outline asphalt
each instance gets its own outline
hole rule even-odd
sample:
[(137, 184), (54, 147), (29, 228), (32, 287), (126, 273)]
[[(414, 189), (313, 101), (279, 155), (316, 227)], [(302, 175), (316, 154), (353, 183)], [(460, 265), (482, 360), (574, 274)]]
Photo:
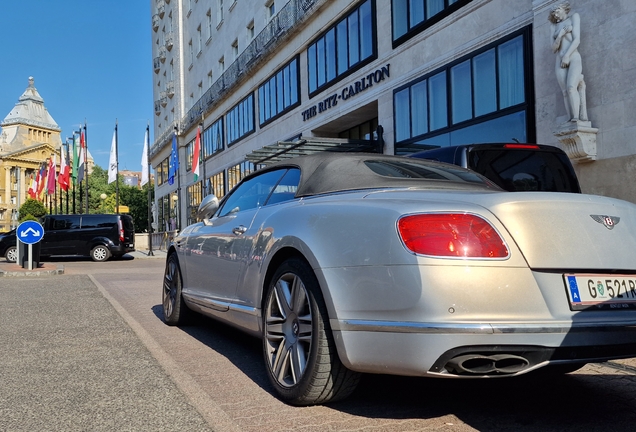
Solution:
[[(30, 276), (37, 277), (64, 274), (64, 267), (63, 263), (43, 261), (37, 267), (32, 269), (24, 268), (18, 264), (11, 264), (7, 263), (2, 265), (0, 269), (0, 277), (21, 277)], [(166, 250), (153, 250), (152, 253), (148, 250), (137, 250), (124, 255), (124, 259), (131, 257), (135, 259), (160, 259), (165, 260), (166, 256)]]

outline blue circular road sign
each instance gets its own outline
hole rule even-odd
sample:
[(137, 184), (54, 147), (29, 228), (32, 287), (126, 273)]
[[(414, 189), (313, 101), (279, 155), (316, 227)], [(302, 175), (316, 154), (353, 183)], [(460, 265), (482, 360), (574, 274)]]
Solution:
[(42, 238), (44, 234), (44, 230), (42, 225), (38, 222), (34, 221), (25, 221), (18, 226), (16, 230), (17, 239), (26, 244), (34, 244), (39, 242)]

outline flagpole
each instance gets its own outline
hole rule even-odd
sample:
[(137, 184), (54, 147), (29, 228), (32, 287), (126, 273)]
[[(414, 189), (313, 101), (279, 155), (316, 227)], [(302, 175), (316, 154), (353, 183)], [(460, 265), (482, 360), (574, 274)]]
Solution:
[[(177, 165), (175, 174), (177, 178), (177, 230), (180, 231), (181, 229), (181, 194), (180, 177), (179, 173), (180, 169), (180, 165)], [(178, 128), (175, 125), (174, 129), (175, 137), (177, 137)], [(177, 144), (176, 148), (177, 152), (177, 157), (178, 155), (179, 148), (178, 143), (178, 138), (177, 140)]]
[[(148, 191), (147, 195), (148, 209), (148, 243), (149, 247), (148, 256), (154, 256), (152, 245), (152, 207), (151, 190), (150, 183), (148, 183)], [(144, 145), (146, 148), (147, 158), (146, 162), (147, 164), (146, 171), (148, 182), (150, 182), (150, 153), (149, 144), (150, 140), (149, 135), (150, 137), (149, 121), (146, 130), (146, 139)]]
[(115, 149), (116, 171), (116, 214), (119, 214), (119, 193), (118, 162), (118, 123), (116, 118), (115, 133)]
[(205, 164), (206, 158), (205, 148), (204, 131), (204, 115), (202, 112), (200, 125), (201, 133), (201, 151), (203, 171), (203, 194), (202, 198), (205, 198), (207, 195), (207, 191), (208, 187), (206, 173), (206, 162)]
[(88, 150), (87, 127), (86, 120), (85, 118), (84, 129), (85, 142), (84, 163), (85, 172), (84, 174), (86, 181), (85, 195), (86, 201), (86, 214), (89, 214), (89, 195), (88, 184), (89, 186), (88, 179), (88, 173), (87, 158)]

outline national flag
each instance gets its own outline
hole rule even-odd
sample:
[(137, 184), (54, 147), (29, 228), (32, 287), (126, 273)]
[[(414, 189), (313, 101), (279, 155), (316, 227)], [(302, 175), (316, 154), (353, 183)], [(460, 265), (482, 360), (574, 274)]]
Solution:
[(69, 167), (67, 159), (66, 149), (61, 147), (61, 157), (60, 168), (58, 178), (58, 182), (62, 190), (67, 191), (69, 187), (69, 179), (70, 181), (69, 172)]
[(145, 135), (144, 146), (142, 154), (141, 167), (142, 165), (141, 180), (140, 185), (142, 186), (149, 182), (149, 177), (148, 153), (149, 143), (149, 125), (146, 129)]
[(48, 195), (54, 195), (56, 186), (56, 155), (54, 154), (50, 159), (49, 163), (49, 167), (47, 183), (47, 191)]
[(117, 126), (115, 126), (114, 134), (113, 135), (110, 153), (110, 156), (108, 172), (108, 184), (109, 184), (117, 180), (118, 167), (117, 146)]
[(176, 137), (176, 133), (173, 133), (171, 154), (169, 159), (169, 163), (168, 180), (169, 185), (174, 185), (175, 176), (178, 176), (179, 163), (178, 156), (177, 142)]
[(41, 195), (43, 190), (46, 183), (46, 172), (47, 174), (46, 165), (42, 164), (40, 168), (39, 175), (39, 179), (36, 196), (36, 199), (39, 199), (40, 195)]
[(35, 199), (37, 190), (37, 184), (33, 174), (31, 174), (30, 179), (29, 187), (28, 190), (28, 194), (31, 199)]
[(71, 167), (71, 176), (74, 184), (77, 180), (77, 177), (79, 165), (79, 136), (74, 131), (73, 136), (73, 143)]
[(199, 165), (200, 165), (199, 161), (201, 150), (201, 144), (200, 127), (198, 127), (195, 141), (193, 157), (193, 162), (194, 182), (198, 181), (199, 175)]
[(81, 131), (80, 136), (80, 145), (78, 159), (78, 166), (77, 183), (81, 183), (84, 178), (85, 172), (86, 145), (85, 140), (85, 136), (83, 131)]

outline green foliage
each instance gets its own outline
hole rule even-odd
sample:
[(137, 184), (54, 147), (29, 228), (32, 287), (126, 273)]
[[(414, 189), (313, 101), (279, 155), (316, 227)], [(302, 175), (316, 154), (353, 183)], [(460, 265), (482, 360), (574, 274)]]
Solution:
[(19, 218), (19, 222), (21, 223), (25, 221), (35, 221), (39, 222), (39, 218), (37, 218), (34, 216), (30, 214), (26, 214), (25, 216)]
[[(25, 220), (37, 220), (48, 213), (43, 203), (37, 200), (29, 198), (20, 206), (19, 211), (19, 221), (21, 222)], [(25, 219), (30, 216), (33, 219)]]

